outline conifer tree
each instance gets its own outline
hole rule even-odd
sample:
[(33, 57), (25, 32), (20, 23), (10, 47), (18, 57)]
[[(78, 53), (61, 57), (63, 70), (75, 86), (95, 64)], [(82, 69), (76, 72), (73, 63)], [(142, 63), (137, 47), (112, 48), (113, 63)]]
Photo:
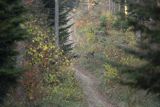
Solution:
[(160, 57), (159, 59), (160, 53), (160, 48), (159, 50), (160, 42), (160, 28), (159, 30), (160, 24), (160, 13), (159, 15), (160, 10), (160, 6), (157, 4), (159, 4), (157, 0), (145, 0), (134, 1), (128, 0), (128, 8), (129, 16), (127, 17), (129, 24), (133, 26), (135, 31), (138, 31), (142, 34), (139, 34), (140, 38), (141, 38), (140, 45), (141, 48), (148, 50), (148, 53), (147, 58), (154, 64), (159, 64), (160, 62)]
[[(0, 67), (1, 71), (3, 71), (2, 68), (10, 69), (14, 68), (15, 64), (15, 57), (17, 52), (15, 50), (15, 44), (16, 42), (21, 40), (24, 39), (24, 29), (22, 29), (21, 24), (24, 20), (22, 17), (22, 13), (24, 12), (24, 8), (21, 3), (21, 0), (0, 0)], [(1, 72), (0, 73), (1, 75)]]
[(24, 39), (24, 32), (26, 32), (22, 29), (21, 24), (23, 22), (22, 13), (24, 12), (24, 8), (22, 5), (22, 4), (21, 0), (0, 0), (0, 102), (1, 102), (7, 90), (10, 85), (9, 82), (13, 82), (13, 79), (18, 72), (18, 71), (15, 66), (16, 66), (16, 58), (17, 52), (15, 51), (16, 49), (16, 42), (21, 40)]
[(160, 63), (160, 28), (160, 13), (159, 15), (160, 9), (159, 0), (139, 0), (135, 1), (129, 0), (116, 0), (119, 1), (125, 5), (127, 6), (128, 10), (128, 15), (125, 17), (129, 25), (129, 26), (133, 27), (133, 29), (135, 32), (138, 39), (139, 39), (138, 44), (139, 42), (139, 48), (143, 50), (145, 50), (145, 55), (140, 55), (140, 57), (142, 57), (150, 61), (151, 61), (151, 63), (156, 65)]
[[(68, 14), (70, 11), (70, 9), (67, 5), (67, 1), (61, 0), (59, 0), (59, 43), (60, 49), (61, 49), (66, 53), (68, 53), (71, 49), (72, 44), (70, 43), (69, 42), (69, 38), (70, 34), (69, 29), (71, 26), (72, 25), (68, 25), (69, 20), (68, 15)], [(55, 23), (55, 4), (54, 0), (43, 0), (43, 4), (44, 3), (46, 8), (49, 10), (49, 14), (48, 18), (49, 28), (50, 26), (53, 30)]]

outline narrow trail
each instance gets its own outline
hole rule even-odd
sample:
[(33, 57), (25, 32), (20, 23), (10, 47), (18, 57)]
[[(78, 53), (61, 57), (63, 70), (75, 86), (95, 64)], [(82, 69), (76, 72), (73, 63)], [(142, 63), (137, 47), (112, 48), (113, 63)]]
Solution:
[(100, 82), (91, 74), (90, 73), (83, 70), (79, 68), (75, 68), (75, 74), (78, 81), (79, 81), (84, 93), (86, 97), (86, 99), (88, 103), (89, 107), (116, 107), (107, 101), (106, 100), (104, 96), (98, 91), (97, 87), (98, 87)]
[[(101, 82), (97, 80), (96, 77), (95, 77), (90, 73), (77, 66), (74, 66), (73, 68), (75, 72), (76, 79), (80, 82), (80, 86), (81, 86), (86, 97), (86, 101), (88, 102), (88, 107), (118, 107), (116, 106), (115, 106), (110, 103), (108, 102), (110, 101), (106, 101), (106, 98), (98, 91), (97, 87), (98, 87), (100, 83)], [(68, 39), (74, 43), (75, 46), (77, 42), (76, 38), (77, 32), (75, 31), (77, 31), (75, 26), (71, 26), (73, 27), (69, 30), (74, 32), (71, 33), (71, 34), (70, 38)], [(75, 20), (77, 19), (73, 18), (72, 19), (70, 22), (70, 23), (75, 22)], [(75, 17), (72, 12), (71, 15), (71, 16)]]

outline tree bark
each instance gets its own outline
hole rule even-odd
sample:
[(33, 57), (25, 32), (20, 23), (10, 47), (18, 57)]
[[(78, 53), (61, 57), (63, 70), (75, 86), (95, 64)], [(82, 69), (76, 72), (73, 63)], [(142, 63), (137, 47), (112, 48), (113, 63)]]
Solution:
[(56, 38), (54, 39), (56, 39), (56, 43), (58, 47), (60, 46), (59, 41), (59, 0), (55, 0), (55, 34)]

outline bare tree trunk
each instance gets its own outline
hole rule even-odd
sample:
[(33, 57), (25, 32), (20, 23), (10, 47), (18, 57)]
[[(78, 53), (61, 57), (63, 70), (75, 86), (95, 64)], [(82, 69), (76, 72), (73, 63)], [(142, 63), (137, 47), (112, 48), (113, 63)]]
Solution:
[(109, 11), (111, 14), (111, 0), (109, 0)]
[(55, 0), (55, 34), (56, 38), (54, 39), (56, 39), (56, 43), (59, 48), (60, 43), (59, 45), (59, 0)]
[(128, 14), (128, 11), (127, 0), (125, 0), (125, 16), (129, 15)]
[(111, 1), (113, 2), (113, 15), (115, 12), (115, 7), (116, 9), (115, 2), (116, 1)]
[(114, 14), (115, 10), (115, 2), (112, 0), (112, 14)]
[(118, 12), (122, 11), (121, 10), (121, 6), (119, 2), (118, 6), (118, 10), (119, 8)]
[(90, 0), (88, 0), (88, 11), (90, 11)]
[(93, 0), (88, 0), (88, 9), (89, 15), (91, 15), (93, 7)]

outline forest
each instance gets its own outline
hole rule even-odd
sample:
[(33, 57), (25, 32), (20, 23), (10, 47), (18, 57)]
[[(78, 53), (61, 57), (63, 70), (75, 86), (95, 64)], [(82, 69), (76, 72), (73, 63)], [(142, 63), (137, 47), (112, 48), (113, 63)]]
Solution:
[(0, 107), (160, 107), (160, 0), (0, 0)]

